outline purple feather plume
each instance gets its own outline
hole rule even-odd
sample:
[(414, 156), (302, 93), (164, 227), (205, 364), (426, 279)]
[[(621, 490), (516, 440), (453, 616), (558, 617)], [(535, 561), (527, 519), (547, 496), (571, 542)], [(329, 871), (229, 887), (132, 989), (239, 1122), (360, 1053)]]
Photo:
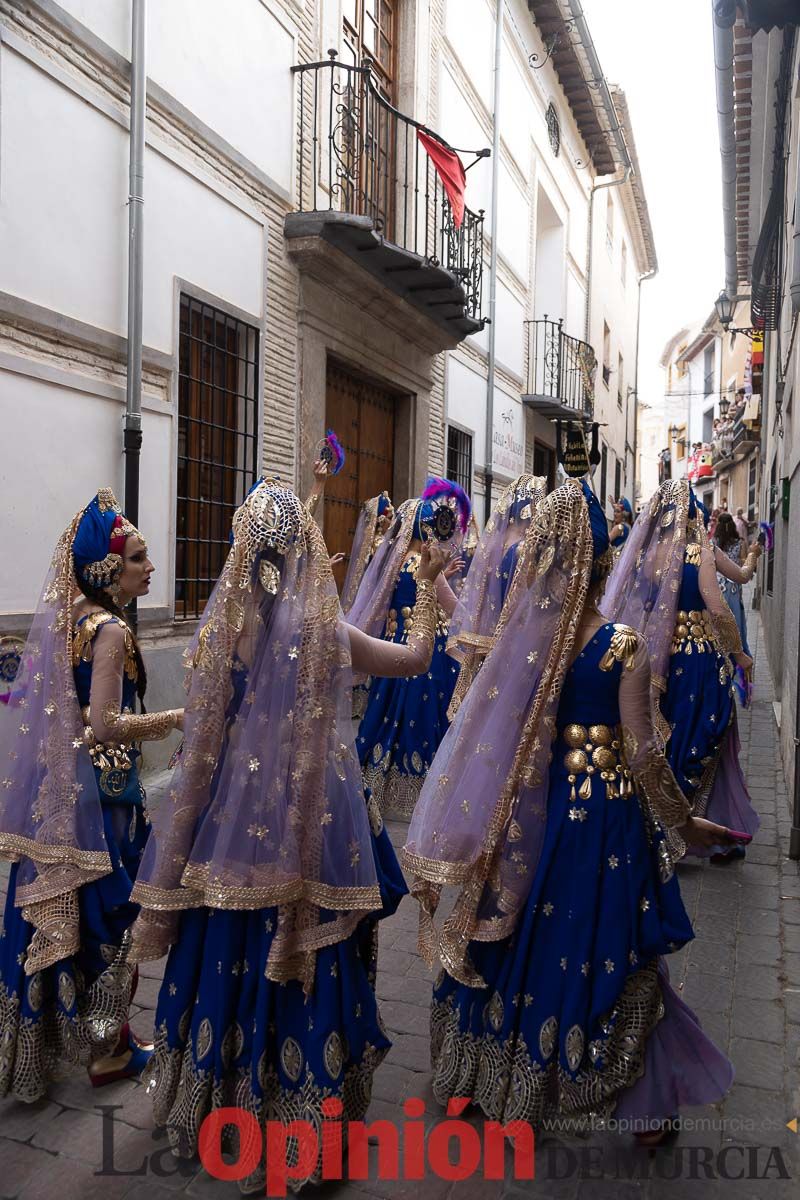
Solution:
[(764, 534), (765, 540), (765, 547), (767, 551), (771, 551), (773, 549), (774, 541), (774, 529), (773, 525), (762, 521), (759, 526), (760, 532)]
[(345, 459), (345, 452), (335, 433), (332, 429), (327, 429), (326, 440), (333, 455), (333, 460), (328, 474), (337, 475), (344, 465)]
[(466, 492), (459, 484), (446, 479), (435, 477), (429, 477), (421, 496), (422, 501), (444, 499), (451, 499), (455, 501), (460, 526), (462, 534), (466, 533), (471, 513), (471, 502)]

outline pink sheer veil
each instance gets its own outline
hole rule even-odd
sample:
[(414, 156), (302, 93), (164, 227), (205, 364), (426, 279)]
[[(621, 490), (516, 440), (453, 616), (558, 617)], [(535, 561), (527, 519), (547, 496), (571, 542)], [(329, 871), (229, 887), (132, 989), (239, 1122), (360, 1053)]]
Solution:
[[(413, 813), (403, 854), (404, 864), (413, 877), (412, 891), (420, 902), (420, 950), (430, 963), (437, 953), (451, 976), (474, 987), (483, 984), (467, 956), (469, 940), (500, 940), (512, 931), (528, 895), (545, 833), (549, 761), (562, 685), (589, 588), (593, 557), (593, 540), (587, 504), (579, 482), (570, 480), (543, 500), (534, 517), (517, 574), (524, 572), (515, 604), (503, 612), (492, 648), (442, 743)], [(460, 888), (452, 914), (440, 928), (433, 923), (442, 888), (447, 883)]]
[(184, 727), (184, 749), (163, 808), (157, 813), (132, 898), (143, 907), (133, 929), (133, 958), (159, 958), (176, 936), (179, 910), (195, 907), (253, 909), (278, 905), (277, 929), (265, 968), (269, 979), (297, 978), (310, 987), (316, 950), (347, 937), (365, 913), (380, 906), (380, 896), (351, 718), (352, 673), (349, 643), (324, 542), (316, 523), (294, 494), (272, 481), (261, 481), (235, 513), (233, 546), (189, 651), (191, 664)]

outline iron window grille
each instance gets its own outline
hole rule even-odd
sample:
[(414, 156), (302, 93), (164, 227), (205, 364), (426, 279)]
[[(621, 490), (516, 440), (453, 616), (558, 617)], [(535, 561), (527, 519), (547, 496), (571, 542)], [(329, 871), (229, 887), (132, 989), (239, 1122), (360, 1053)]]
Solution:
[(449, 425), (447, 444), (447, 475), (450, 480), (459, 484), (471, 497), (472, 491), (472, 450), (473, 440), (472, 435)]
[(243, 500), (257, 475), (258, 447), (259, 330), (219, 309), (185, 294), (180, 297), (178, 451), (175, 607), (176, 620), (199, 618), (225, 561), (234, 511)]

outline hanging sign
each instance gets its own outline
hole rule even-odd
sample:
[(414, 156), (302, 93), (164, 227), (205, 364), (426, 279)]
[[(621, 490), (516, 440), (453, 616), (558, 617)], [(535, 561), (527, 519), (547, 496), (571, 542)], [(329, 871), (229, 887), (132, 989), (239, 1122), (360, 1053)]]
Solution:
[(590, 469), (589, 458), (585, 436), (582, 428), (574, 425), (568, 425), (562, 460), (566, 474), (572, 478), (581, 478), (589, 473)]

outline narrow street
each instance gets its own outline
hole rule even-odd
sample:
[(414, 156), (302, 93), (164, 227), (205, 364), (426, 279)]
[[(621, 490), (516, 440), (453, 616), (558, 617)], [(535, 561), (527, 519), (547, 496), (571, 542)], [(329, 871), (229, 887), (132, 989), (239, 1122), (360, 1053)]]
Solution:
[[(645, 1154), (615, 1159), (614, 1150), (629, 1145), (629, 1135), (607, 1132), (586, 1140), (541, 1135), (536, 1144), (536, 1181), (489, 1182), (479, 1177), (452, 1184), (429, 1173), (425, 1181), (359, 1181), (325, 1185), (320, 1196), (347, 1200), (366, 1195), (387, 1200), (535, 1196), (560, 1200), (639, 1197), (657, 1200), (679, 1185), (681, 1196), (712, 1199), (734, 1188), (736, 1197), (796, 1198), (800, 1166), (800, 1135), (786, 1127), (800, 1112), (800, 870), (782, 854), (790, 827), (787, 793), (777, 745), (772, 685), (757, 612), (748, 612), (755, 663), (756, 698), (750, 712), (739, 712), (742, 749), (750, 790), (761, 817), (761, 828), (744, 861), (725, 868), (693, 863), (680, 866), (681, 890), (694, 922), (696, 940), (670, 960), (671, 979), (718, 1044), (726, 1049), (736, 1066), (736, 1083), (722, 1106), (681, 1114), (698, 1120), (697, 1128), (685, 1128), (674, 1147), (649, 1160)], [(173, 1160), (164, 1138), (153, 1135), (150, 1103), (142, 1086), (129, 1080), (93, 1092), (82, 1072), (77, 1070), (51, 1089), (50, 1098), (28, 1107), (11, 1101), (0, 1102), (1, 1200), (146, 1200), (176, 1195), (234, 1200), (237, 1185), (211, 1179), (198, 1165)], [(402, 1102), (411, 1097), (425, 1100), (427, 1130), (442, 1117), (429, 1089), (428, 1022), (431, 976), (416, 953), (417, 906), (407, 897), (396, 915), (382, 926), (378, 989), (383, 1019), (395, 1043), (376, 1076), (369, 1118), (398, 1122)], [(145, 964), (133, 1011), (133, 1026), (142, 1036), (150, 1033), (163, 963)], [(391, 830), (395, 846), (401, 846), (406, 826), (397, 823)], [(165, 781), (162, 775), (150, 793), (153, 803)], [(102, 1108), (107, 1109), (105, 1152)], [(781, 1162), (792, 1178), (781, 1178)]]

